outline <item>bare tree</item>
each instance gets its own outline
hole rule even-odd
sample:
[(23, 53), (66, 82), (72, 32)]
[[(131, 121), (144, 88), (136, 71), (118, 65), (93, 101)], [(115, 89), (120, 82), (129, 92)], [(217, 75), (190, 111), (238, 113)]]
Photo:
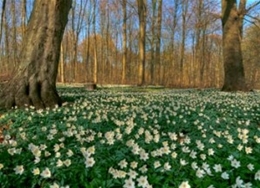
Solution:
[(4, 38), (5, 42), (4, 40), (5, 46), (4, 51), (5, 57), (5, 61), (6, 71), (10, 71), (10, 61), (11, 63), (10, 58), (11, 60), (10, 55), (10, 39), (9, 34), (11, 31), (10, 32), (10, 27), (8, 23), (8, 14), (5, 13), (4, 15), (4, 19), (3, 24), (4, 22), (5, 36), (5, 40)]
[(181, 34), (181, 39), (180, 56), (179, 69), (180, 73), (179, 82), (180, 85), (183, 85), (184, 77), (184, 69), (185, 53), (186, 47), (185, 49), (187, 34), (187, 27), (188, 13), (189, 1), (187, 0), (183, 0), (182, 3), (181, 7), (182, 13), (182, 20), (181, 29), (182, 27)]
[(73, 68), (71, 71), (73, 72), (72, 77), (75, 83), (77, 80), (77, 76), (78, 58), (78, 47), (79, 35), (82, 30), (83, 27), (84, 17), (86, 13), (87, 1), (81, 0), (79, 1), (74, 1), (73, 4), (71, 11), (72, 13), (72, 18), (71, 25), (72, 29), (73, 47), (72, 46), (73, 50), (72, 60)]
[[(156, 43), (155, 47), (156, 45), (155, 54), (155, 61), (157, 65), (158, 63), (158, 67), (159, 71), (158, 69), (159, 75), (158, 73), (159, 79), (159, 83), (162, 84), (162, 78), (161, 73), (162, 71), (161, 66), (162, 68), (161, 63), (160, 56), (161, 56), (160, 52), (161, 44), (161, 36), (162, 20), (162, 8), (163, 0), (158, 0), (158, 10), (157, 14), (156, 31)], [(165, 75), (164, 72), (163, 75)]]
[(156, 36), (156, 14), (157, 0), (152, 0), (152, 10), (151, 27), (150, 31), (151, 29), (151, 48), (150, 52), (151, 56), (150, 65), (150, 84), (154, 84), (155, 82), (155, 64), (156, 62), (154, 57), (155, 55)]
[(93, 0), (93, 12), (94, 10), (93, 15), (94, 15), (93, 20), (93, 27), (94, 43), (94, 58), (93, 73), (93, 83), (96, 84), (97, 84), (98, 78), (98, 71), (97, 73), (98, 66), (97, 57), (98, 59), (97, 54), (97, 42), (96, 27), (96, 9), (97, 5), (95, 4), (97, 4), (96, 0)]
[[(161, 0), (152, 0), (151, 4), (152, 4), (151, 23), (151, 37), (150, 41), (151, 45), (150, 55), (151, 53), (150, 64), (150, 82), (151, 84), (160, 83), (161, 79), (161, 72), (162, 72), (160, 60), (161, 35), (162, 19), (162, 7), (163, 1)], [(155, 71), (156, 69), (156, 73)]]
[(64, 53), (64, 49), (63, 44), (61, 44), (60, 57), (60, 63), (59, 70), (60, 78), (60, 82), (63, 83), (65, 82), (64, 73), (64, 63), (65, 65), (64, 61), (65, 57), (64, 59), (65, 54)]
[[(178, 62), (179, 64), (179, 54), (177, 51), (177, 43), (176, 36), (178, 32), (178, 28), (180, 28), (178, 24), (178, 22), (180, 15), (180, 10), (181, 0), (174, 0), (174, 2), (172, 2), (172, 8), (170, 9), (168, 9), (169, 15), (167, 20), (164, 20), (164, 27), (167, 27), (167, 29), (169, 32), (168, 36), (169, 34), (170, 41), (169, 46), (167, 51), (169, 50), (170, 57), (169, 58), (168, 69), (164, 74), (166, 75), (165, 78), (164, 82), (167, 82), (164, 84), (171, 85), (177, 85), (178, 77), (178, 73), (173, 70), (179, 70)], [(172, 79), (168, 79), (169, 77), (174, 78)]]
[(139, 25), (139, 65), (138, 84), (140, 85), (144, 85), (145, 83), (145, 52), (146, 34), (146, 11), (147, 5), (146, 0), (137, 0), (138, 9)]
[(12, 56), (12, 61), (14, 65), (12, 66), (16, 67), (17, 65), (17, 59), (18, 61), (17, 54), (18, 51), (17, 46), (17, 27), (16, 12), (17, 12), (16, 9), (17, 9), (16, 6), (16, 1), (14, 0), (12, 0), (11, 4), (12, 20), (12, 36), (14, 36), (10, 39), (12, 39), (11, 48), (12, 54), (11, 52)]
[(123, 51), (122, 68), (122, 83), (124, 83), (126, 78), (126, 68), (127, 52), (127, 9), (126, 11), (127, 7), (127, 0), (122, 0), (123, 17)]
[(56, 89), (56, 81), (60, 51), (60, 46), (64, 30), (67, 23), (67, 17), (73, 0), (62, 1), (64, 0), (35, 0), (33, 9), (23, 42), (19, 65), (16, 70), (16, 74), (5, 87), (0, 96), (0, 107), (10, 108), (14, 106), (22, 107), (26, 105), (32, 105), (38, 108), (53, 107), (56, 105), (61, 105), (61, 100)]

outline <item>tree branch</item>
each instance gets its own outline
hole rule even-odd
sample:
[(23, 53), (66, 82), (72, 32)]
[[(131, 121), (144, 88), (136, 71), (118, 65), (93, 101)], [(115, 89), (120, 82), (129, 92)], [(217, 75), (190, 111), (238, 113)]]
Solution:
[(246, 15), (246, 16), (259, 22), (260, 22), (260, 18), (249, 15)]
[[(260, 31), (260, 26), (256, 24), (256, 23), (245, 18), (244, 17), (245, 21), (246, 21), (252, 24), (258, 28)], [(260, 21), (259, 19), (256, 20)]]
[(246, 7), (245, 14), (246, 14), (252, 10), (254, 8), (259, 5), (260, 5), (260, 1), (256, 2), (252, 4), (247, 8)]

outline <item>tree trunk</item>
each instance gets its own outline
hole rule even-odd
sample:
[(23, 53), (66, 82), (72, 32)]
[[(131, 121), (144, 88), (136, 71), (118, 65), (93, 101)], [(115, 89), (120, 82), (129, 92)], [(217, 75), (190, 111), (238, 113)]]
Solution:
[(243, 63), (242, 52), (241, 48), (242, 32), (242, 27), (244, 15), (245, 5), (245, 1), (241, 1), (239, 9), (237, 8), (237, 4), (236, 0), (222, 0), (222, 18), (223, 40), (223, 50), (224, 72), (225, 76), (224, 80), (224, 84), (222, 88), (223, 91), (237, 91), (239, 90), (244, 91), (248, 90), (245, 79)]
[(151, 48), (150, 52), (151, 56), (150, 65), (150, 84), (153, 85), (155, 84), (155, 64), (156, 62), (154, 56), (156, 55), (154, 55), (155, 53), (154, 52), (156, 47), (155, 43), (156, 39), (156, 31), (155, 33), (156, 25), (156, 14), (157, 0), (152, 0), (152, 15), (151, 32), (152, 36), (151, 43)]
[(138, 85), (144, 85), (145, 83), (145, 52), (146, 34), (146, 0), (137, 0), (138, 8), (139, 26), (139, 66)]
[(17, 46), (17, 42), (16, 35), (17, 37), (16, 24), (16, 15), (17, 17), (16, 13), (17, 13), (16, 9), (15, 0), (13, 0), (11, 5), (12, 17), (12, 36), (13, 34), (12, 41), (12, 61), (14, 65), (15, 68), (17, 65), (17, 51), (18, 53)]
[(127, 0), (123, 0), (122, 2), (123, 16), (123, 51), (122, 68), (122, 79), (121, 83), (124, 84), (126, 80), (126, 69), (127, 53), (127, 27), (126, 29), (127, 25)]
[(163, 0), (159, 0), (158, 3), (158, 11), (157, 15), (156, 32), (156, 38), (157, 38), (156, 42), (155, 61), (157, 65), (158, 63), (159, 72), (158, 77), (159, 75), (159, 84), (163, 84), (164, 78), (163, 80), (162, 75), (164, 75), (164, 71), (162, 71), (163, 69), (161, 67), (162, 65), (160, 57), (161, 56), (160, 52), (161, 42), (161, 36), (162, 20), (162, 6)]
[(0, 33), (0, 42), (1, 44), (3, 33), (3, 24), (5, 12), (6, 4), (6, 0), (3, 0), (2, 4), (1, 17)]
[(179, 86), (182, 87), (185, 85), (184, 82), (184, 66), (185, 52), (186, 38), (187, 26), (186, 22), (187, 23), (188, 4), (190, 2), (186, 1), (182, 3), (182, 28), (181, 41), (180, 54), (179, 71), (180, 71)]
[(94, 14), (93, 21), (93, 27), (94, 43), (94, 57), (93, 72), (93, 83), (96, 84), (97, 84), (98, 78), (98, 73), (97, 71), (98, 67), (97, 54), (97, 41), (96, 26), (96, 5), (97, 7), (96, 3), (98, 2), (94, 1), (93, 0), (94, 5), (93, 6), (93, 12), (94, 10), (93, 16)]
[(64, 49), (62, 44), (61, 43), (60, 58), (60, 81), (61, 83), (65, 83), (64, 74), (64, 67), (65, 63), (63, 62), (65, 62), (64, 58), (65, 60), (64, 55), (65, 57), (64, 53)]
[(21, 12), (22, 19), (21, 17), (22, 21), (21, 25), (22, 23), (22, 37), (24, 37), (26, 29), (27, 21), (27, 16), (26, 18), (27, 13), (27, 9), (26, 4), (27, 6), (27, 0), (23, 0), (22, 3), (21, 7), (22, 11), (21, 9), (22, 14)]
[(67, 23), (67, 17), (71, 6), (72, 0), (62, 1), (64, 0), (35, 0), (33, 10), (28, 25), (22, 47), (23, 47), (20, 56), (19, 66), (16, 71), (16, 74), (6, 87), (4, 89), (0, 96), (0, 107), (10, 108), (15, 106), (22, 107), (29, 105), (34, 106), (38, 109), (48, 107), (53, 107), (56, 105), (61, 105), (61, 100), (56, 89), (56, 80), (58, 69), (58, 65), (60, 53), (60, 46), (64, 30)]
[[(174, 11), (172, 13), (173, 20), (172, 21), (173, 23), (171, 31), (171, 48), (172, 52), (171, 57), (171, 70), (174, 70), (178, 69), (177, 63), (179, 58), (178, 55), (176, 48), (175, 39), (177, 32), (178, 17), (178, 12), (180, 4), (179, 0), (175, 0), (173, 3)], [(171, 71), (171, 72), (170, 76), (174, 79), (171, 79), (174, 81), (170, 84), (178, 85), (177, 84), (176, 80), (178, 80), (178, 75), (176, 73), (172, 73), (175, 71)]]
[(4, 41), (5, 45), (4, 47), (5, 59), (5, 63), (6, 71), (9, 72), (11, 70), (13, 70), (13, 68), (10, 62), (11, 62), (10, 59), (11, 59), (10, 56), (11, 52), (10, 54), (10, 39), (8, 33), (11, 33), (10, 26), (9, 28), (8, 21), (8, 17), (6, 11), (5, 12), (4, 16), (4, 20), (3, 22), (5, 26), (5, 37)]

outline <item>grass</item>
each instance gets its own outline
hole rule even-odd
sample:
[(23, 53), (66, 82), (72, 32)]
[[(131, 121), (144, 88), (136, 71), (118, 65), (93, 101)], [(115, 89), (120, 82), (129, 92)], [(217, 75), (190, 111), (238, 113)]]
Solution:
[(3, 139), (0, 144), (0, 187), (6, 188), (11, 187), (84, 187), (88, 188), (109, 187), (122, 187), (126, 188), (135, 187), (182, 187), (216, 188), (221, 187), (260, 187), (260, 93), (228, 93), (211, 90), (200, 91), (196, 90), (187, 90), (119, 88), (109, 88), (88, 92), (82, 88), (62, 88), (58, 89), (62, 98), (68, 101), (63, 107), (37, 111), (30, 107), (25, 110), (15, 109), (1, 117), (0, 126), (7, 126), (2, 132)]

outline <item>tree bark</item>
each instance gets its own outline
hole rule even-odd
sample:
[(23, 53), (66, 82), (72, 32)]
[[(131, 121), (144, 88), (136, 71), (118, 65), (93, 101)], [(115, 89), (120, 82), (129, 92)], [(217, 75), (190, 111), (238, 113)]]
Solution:
[(72, 0), (35, 0), (33, 10), (28, 25), (22, 47), (19, 65), (16, 70), (16, 74), (4, 89), (0, 96), (0, 107), (10, 108), (15, 106), (22, 107), (27, 105), (34, 106), (38, 109), (49, 107), (53, 107), (57, 105), (61, 105), (61, 99), (58, 94), (56, 88), (56, 78), (57, 76), (61, 42), (64, 30), (67, 23), (68, 15), (72, 2)]
[[(71, 71), (72, 71), (72, 76), (73, 82), (78, 82), (79, 78), (77, 77), (78, 73), (78, 56), (78, 50), (79, 36), (81, 31), (83, 27), (83, 23), (86, 11), (85, 12), (87, 5), (87, 1), (79, 0), (81, 1), (74, 1), (74, 3), (71, 10), (72, 14), (72, 33), (73, 31), (72, 38), (72, 42), (73, 40), (72, 47), (72, 51), (73, 49), (72, 56), (72, 63), (73, 67)], [(76, 8), (77, 7), (79, 8)]]
[(93, 16), (94, 14), (93, 21), (93, 27), (94, 43), (94, 57), (93, 72), (93, 83), (96, 84), (97, 84), (98, 80), (98, 73), (97, 68), (98, 70), (97, 49), (97, 41), (96, 26), (96, 5), (97, 7), (96, 2), (97, 4), (96, 0), (93, 0), (94, 5), (93, 6), (93, 12), (94, 10)]
[(188, 2), (187, 0), (183, 2), (182, 7), (182, 24), (181, 29), (182, 27), (181, 36), (181, 41), (180, 54), (179, 71), (180, 71), (179, 84), (180, 87), (183, 87), (184, 83), (184, 68), (185, 52), (186, 48), (185, 47), (186, 43), (187, 27), (187, 20), (188, 10), (188, 6), (189, 0)]
[(3, 30), (3, 23), (5, 12), (6, 4), (6, 0), (3, 0), (2, 4), (1, 17), (0, 33), (0, 44), (2, 40)]
[(123, 51), (122, 68), (122, 79), (121, 83), (124, 84), (126, 80), (125, 81), (126, 77), (126, 69), (127, 53), (127, 0), (122, 0), (123, 17)]
[(17, 40), (15, 36), (17, 36), (16, 25), (16, 15), (17, 17), (16, 13), (17, 13), (16, 9), (15, 0), (13, 0), (11, 4), (12, 20), (12, 36), (13, 34), (12, 41), (12, 62), (14, 65), (12, 66), (16, 67), (17, 65), (17, 58), (18, 60), (17, 53), (18, 52), (17, 45)]
[(64, 58), (65, 60), (64, 55), (65, 57), (64, 52), (64, 48), (62, 44), (61, 43), (60, 58), (60, 82), (63, 83), (65, 82), (64, 73), (65, 63), (63, 62), (65, 62)]
[(156, 38), (156, 14), (157, 0), (152, 0), (152, 15), (151, 32), (152, 36), (151, 43), (151, 48), (150, 52), (151, 56), (150, 65), (150, 84), (153, 85), (155, 84), (155, 64), (156, 62), (154, 56), (155, 58), (155, 54), (156, 42), (155, 44)]
[(139, 68), (138, 73), (139, 71), (138, 80), (138, 85), (144, 85), (145, 83), (145, 52), (146, 34), (146, 10), (147, 12), (146, 0), (137, 0), (138, 9), (139, 25)]
[(222, 18), (223, 40), (223, 50), (224, 72), (225, 77), (224, 80), (224, 84), (222, 88), (223, 91), (247, 91), (248, 89), (246, 85), (245, 77), (244, 72), (242, 52), (241, 47), (243, 24), (245, 5), (246, 0), (241, 0), (240, 5), (238, 9), (236, 0), (222, 0)]
[(21, 22), (22, 26), (22, 36), (23, 38), (26, 30), (27, 20), (26, 14), (27, 16), (27, 9), (26, 4), (27, 6), (27, 0), (23, 0), (22, 3), (21, 8), (22, 24)]
[(162, 17), (162, 8), (163, 0), (159, 0), (158, 3), (158, 11), (157, 15), (156, 30), (156, 35), (157, 41), (156, 39), (155, 60), (156, 64), (158, 64), (159, 74), (158, 73), (159, 79), (159, 84), (163, 84), (164, 76), (165, 73), (162, 68), (161, 57), (160, 59), (161, 53), (161, 39)]

